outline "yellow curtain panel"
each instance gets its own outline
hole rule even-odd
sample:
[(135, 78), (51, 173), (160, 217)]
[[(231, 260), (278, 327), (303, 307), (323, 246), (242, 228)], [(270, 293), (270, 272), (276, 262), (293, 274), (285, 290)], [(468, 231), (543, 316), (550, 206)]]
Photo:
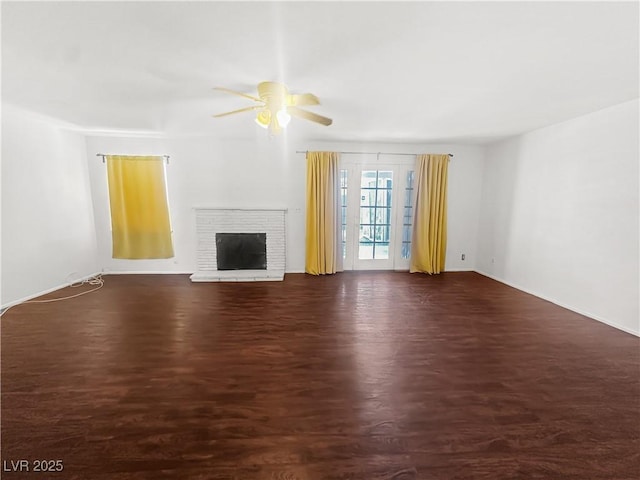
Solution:
[(306, 273), (315, 275), (335, 273), (341, 269), (340, 231), (339, 226), (340, 217), (339, 174), (339, 155), (334, 152), (307, 152), (307, 178), (306, 193), (307, 201), (306, 224), (306, 252), (305, 269)]
[(153, 259), (170, 258), (174, 256), (166, 191), (163, 157), (157, 156), (107, 156), (107, 166), (112, 229), (113, 258), (126, 259)]
[(417, 155), (416, 166), (416, 198), (410, 264), (410, 273), (418, 273), (437, 274), (444, 270), (447, 238), (447, 178), (449, 158), (448, 154)]

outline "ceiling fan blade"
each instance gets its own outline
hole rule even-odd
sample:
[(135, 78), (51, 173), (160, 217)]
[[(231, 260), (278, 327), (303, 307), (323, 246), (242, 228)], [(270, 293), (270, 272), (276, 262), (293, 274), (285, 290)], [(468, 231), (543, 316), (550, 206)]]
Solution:
[(287, 108), (287, 112), (294, 116), (315, 122), (323, 125), (328, 126), (332, 124), (332, 119), (304, 110), (292, 106)]
[(214, 90), (218, 90), (235, 95), (250, 99), (257, 102), (263, 102), (260, 98), (247, 94), (233, 90), (222, 87), (214, 87)]
[(288, 102), (287, 102), (289, 106), (297, 106), (316, 105), (320, 104), (318, 97), (310, 93), (306, 93), (304, 94), (294, 94), (288, 96)]
[(264, 107), (261, 105), (257, 106), (252, 106), (220, 114), (214, 115), (212, 117), (217, 118), (225, 116), (243, 112), (247, 111), (256, 110)]

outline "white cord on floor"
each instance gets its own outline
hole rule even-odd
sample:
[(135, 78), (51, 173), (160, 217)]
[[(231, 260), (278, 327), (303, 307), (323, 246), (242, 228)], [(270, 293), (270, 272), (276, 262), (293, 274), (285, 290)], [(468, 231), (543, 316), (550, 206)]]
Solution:
[(77, 294), (72, 295), (64, 297), (42, 300), (28, 300), (11, 306), (6, 308), (0, 314), (1, 318), (7, 311), (16, 306), (29, 303), (48, 303), (71, 299), (77, 297), (93, 292), (100, 289), (104, 285), (104, 281), (101, 274), (97, 274), (84, 280), (70, 284), (69, 286), (74, 288), (79, 287), (83, 285), (95, 285), (96, 287), (90, 290), (84, 291)]

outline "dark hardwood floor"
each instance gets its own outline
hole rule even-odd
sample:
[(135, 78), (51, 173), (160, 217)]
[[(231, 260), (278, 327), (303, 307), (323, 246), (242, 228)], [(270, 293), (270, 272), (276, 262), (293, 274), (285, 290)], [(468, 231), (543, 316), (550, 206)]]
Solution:
[[(566, 480), (637, 480), (640, 476), (640, 339), (473, 273), (447, 273), (437, 276), (377, 272), (318, 277), (289, 274), (284, 282), (191, 284), (187, 276), (107, 276), (102, 290), (71, 300), (47, 304), (25, 304), (9, 310), (2, 319), (2, 479), (105, 479), (369, 480), (541, 479)], [(34, 460), (62, 460), (64, 469), (61, 473), (33, 473)], [(10, 472), (17, 460), (29, 460), (30, 472)], [(77, 293), (77, 289), (64, 289), (47, 297)]]

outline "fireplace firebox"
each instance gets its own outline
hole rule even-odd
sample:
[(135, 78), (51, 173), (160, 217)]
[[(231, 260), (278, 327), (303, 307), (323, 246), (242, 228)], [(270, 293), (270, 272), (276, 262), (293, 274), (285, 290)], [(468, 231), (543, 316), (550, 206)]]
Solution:
[(216, 233), (217, 267), (218, 270), (266, 270), (267, 266), (266, 249), (266, 233)]

